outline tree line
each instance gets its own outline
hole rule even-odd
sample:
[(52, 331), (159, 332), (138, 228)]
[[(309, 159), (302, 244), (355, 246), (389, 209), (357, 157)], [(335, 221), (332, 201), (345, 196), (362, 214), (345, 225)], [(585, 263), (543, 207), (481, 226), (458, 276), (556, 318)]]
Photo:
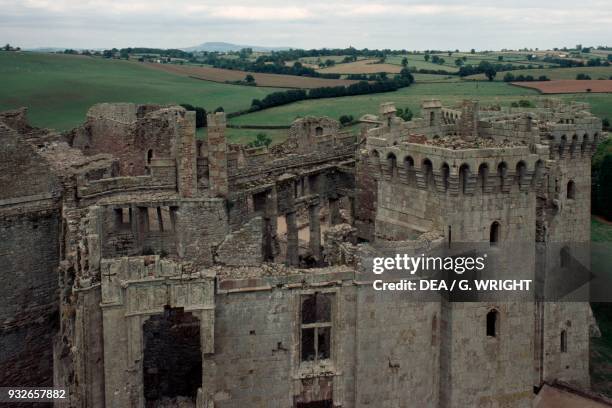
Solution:
[(301, 100), (326, 98), (359, 95), (395, 91), (401, 88), (409, 86), (414, 82), (414, 78), (407, 69), (392, 79), (381, 80), (373, 82), (362, 81), (346, 86), (322, 87), (306, 90), (300, 89), (274, 92), (261, 99), (253, 99), (249, 111), (252, 112), (264, 109), (287, 104)]

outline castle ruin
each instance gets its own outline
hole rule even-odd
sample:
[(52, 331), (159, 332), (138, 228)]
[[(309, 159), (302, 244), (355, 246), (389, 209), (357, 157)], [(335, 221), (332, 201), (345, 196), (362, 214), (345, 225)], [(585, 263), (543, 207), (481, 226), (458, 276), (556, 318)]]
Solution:
[(381, 104), (380, 113), (363, 116), (359, 135), (343, 131), (334, 119), (308, 117), (295, 120), (285, 142), (271, 147), (248, 148), (227, 142), (225, 113), (208, 114), (207, 139), (196, 139), (195, 114), (176, 106), (101, 104), (91, 107), (82, 126), (63, 134), (29, 126), (24, 109), (0, 113), (1, 162), (0, 221), (0, 259), (4, 284), (0, 290), (1, 337), (0, 384), (66, 387), (69, 398), (59, 407), (345, 407), (531, 407), (537, 390), (546, 382), (560, 380), (587, 389), (589, 385), (589, 335), (593, 320), (588, 302), (478, 299), (458, 303), (441, 296), (427, 300), (412, 299), (404, 293), (374, 292), (366, 260), (379, 253), (433, 253), (456, 243), (493, 246), (494, 275), (512, 271), (545, 282), (570, 261), (589, 266), (591, 157), (602, 136), (602, 123), (584, 104), (550, 101), (535, 109), (485, 108), (471, 100), (451, 109), (433, 100), (423, 102), (420, 117), (407, 122), (396, 116), (393, 104)]

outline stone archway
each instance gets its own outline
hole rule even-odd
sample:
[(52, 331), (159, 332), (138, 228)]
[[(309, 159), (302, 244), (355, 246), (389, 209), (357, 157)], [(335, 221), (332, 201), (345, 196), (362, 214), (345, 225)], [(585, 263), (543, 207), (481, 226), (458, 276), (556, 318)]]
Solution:
[(183, 308), (173, 308), (166, 306), (163, 314), (153, 315), (143, 323), (143, 388), (146, 408), (156, 408), (169, 406), (180, 407), (195, 407), (197, 392), (202, 382), (202, 355), (199, 319), (188, 312), (184, 312)]

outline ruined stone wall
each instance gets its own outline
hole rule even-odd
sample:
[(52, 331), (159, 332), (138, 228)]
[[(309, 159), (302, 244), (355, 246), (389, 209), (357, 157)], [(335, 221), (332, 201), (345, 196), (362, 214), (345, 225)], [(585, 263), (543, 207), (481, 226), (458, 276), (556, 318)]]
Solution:
[(255, 266), (260, 264), (263, 260), (263, 256), (262, 252), (263, 246), (263, 221), (261, 217), (256, 217), (245, 224), (238, 230), (227, 235), (216, 251), (216, 263), (232, 266)]
[(208, 155), (209, 177), (209, 183), (211, 191), (214, 196), (224, 197), (228, 195), (229, 191), (228, 180), (228, 160), (227, 145), (225, 135), (225, 131), (226, 121), (224, 113), (219, 112), (214, 114), (209, 114), (207, 119), (208, 127)]
[[(534, 317), (534, 304), (527, 302), (498, 302), (494, 304), (473, 303), (454, 303), (449, 307), (446, 322), (449, 331), (443, 339), (445, 350), (441, 352), (447, 360), (440, 375), (444, 378), (441, 407), (465, 407), (482, 406), (527, 408), (532, 406), (533, 393)], [(494, 308), (498, 311), (497, 336), (487, 336), (487, 313)]]
[[(600, 133), (599, 127), (584, 128), (578, 125), (578, 138), (565, 144), (556, 131), (555, 143), (551, 143), (551, 154), (555, 159), (547, 163), (549, 178), (542, 199), (546, 203), (541, 219), (544, 230), (545, 250), (540, 253), (540, 268), (545, 271), (547, 282), (558, 280), (557, 274), (574, 274), (583, 267), (590, 269), (590, 254), (589, 250), (590, 234), (591, 183), (590, 173), (591, 165), (591, 155), (595, 147), (593, 135)], [(540, 375), (545, 380), (558, 379), (584, 387), (590, 386), (589, 365), (589, 327), (592, 322), (590, 316), (590, 308), (589, 303), (567, 302), (548, 302), (543, 305), (538, 335), (543, 339), (542, 363)], [(562, 265), (563, 250), (566, 250), (571, 260), (569, 268)], [(569, 296), (581, 293), (580, 299), (585, 300), (589, 289), (584, 287)], [(561, 344), (561, 332), (565, 332), (567, 348), (563, 350)], [(568, 129), (561, 129), (564, 135)]]
[(0, 374), (0, 386), (51, 386), (53, 369), (52, 354), (52, 339), (58, 327), (58, 301), (57, 296), (58, 282), (56, 268), (59, 262), (60, 213), (57, 198), (61, 191), (57, 178), (53, 175), (47, 162), (37, 154), (35, 149), (11, 128), (0, 122), (0, 223), (0, 277), (3, 283), (0, 287)]
[(178, 132), (177, 121), (186, 113), (181, 107), (163, 108), (156, 106), (138, 115), (134, 112), (143, 106), (127, 104), (125, 109), (113, 109), (114, 105), (102, 104), (94, 106), (88, 114), (88, 118), (84, 125), (72, 131), (72, 145), (80, 149), (87, 154), (108, 153), (112, 154), (120, 160), (120, 175), (146, 175), (149, 158), (159, 158), (176, 157), (176, 141)]
[(0, 386), (52, 386), (53, 356), (52, 340), (58, 328), (58, 280), (56, 269), (59, 262), (59, 247), (60, 225), (59, 211), (55, 209), (9, 216), (0, 214), (0, 273), (3, 283), (0, 287), (0, 362)]
[(44, 159), (37, 155), (35, 148), (27, 143), (22, 136), (12, 129), (2, 123), (0, 123), (0, 159), (0, 185), (4, 187), (0, 189), (0, 201), (14, 199), (10, 202), (18, 203), (14, 200), (30, 201), (58, 197), (61, 192), (58, 180), (50, 170), (49, 164)]
[[(341, 275), (317, 276), (299, 274), (291, 277), (259, 278), (220, 282), (220, 293), (216, 300), (215, 354), (204, 357), (204, 388), (217, 407), (270, 406), (293, 406), (294, 402), (305, 402), (332, 399), (335, 406), (352, 407), (375, 407), (407, 403), (411, 406), (436, 406), (438, 399), (440, 328), (440, 302), (412, 302), (402, 294), (374, 292), (369, 284), (336, 286), (322, 283), (347, 278)], [(314, 365), (301, 360), (300, 319), (300, 297), (316, 291), (333, 295), (332, 342), (331, 358)], [(298, 283), (304, 279), (310, 282), (313, 278), (320, 282), (317, 288)]]
[(227, 210), (223, 199), (210, 199), (206, 200), (183, 201), (176, 212), (176, 220), (175, 229), (177, 233), (177, 253), (180, 258), (191, 261), (198, 266), (209, 266), (213, 264), (214, 250), (225, 238), (229, 231)]
[(354, 224), (357, 229), (357, 233), (359, 238), (372, 241), (374, 240), (376, 211), (378, 200), (377, 196), (378, 190), (376, 180), (368, 167), (367, 152), (362, 151), (356, 162), (355, 175), (355, 219)]
[(311, 153), (313, 145), (316, 145), (319, 137), (327, 135), (333, 135), (337, 134), (341, 124), (337, 121), (326, 117), (305, 117), (294, 121), (289, 131), (287, 142), (288, 145), (296, 146), (296, 153), (301, 154)]
[(355, 391), (355, 404), (348, 406), (363, 407), (395, 406), (399, 405), (431, 407), (438, 406), (438, 386), (440, 379), (440, 302), (409, 301), (405, 293), (375, 292), (370, 285), (365, 285), (357, 291), (356, 306), (356, 321), (355, 340), (356, 344)]

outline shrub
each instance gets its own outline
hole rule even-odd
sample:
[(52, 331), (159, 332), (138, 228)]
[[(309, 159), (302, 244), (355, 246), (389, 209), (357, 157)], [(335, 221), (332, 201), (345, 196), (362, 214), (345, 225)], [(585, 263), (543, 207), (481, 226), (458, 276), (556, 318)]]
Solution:
[(250, 148), (265, 146), (269, 146), (270, 145), (272, 141), (270, 137), (265, 133), (261, 132), (256, 135), (256, 139), (248, 143), (246, 147)]
[(208, 126), (207, 125), (206, 111), (205, 109), (201, 107), (197, 107), (190, 104), (182, 104), (180, 105), (188, 111), (195, 111), (196, 113), (196, 128), (200, 128)]
[(511, 73), (509, 72), (504, 75), (503, 80), (505, 82), (511, 82), (515, 81), (515, 76)]
[(339, 120), (343, 127), (351, 123), (354, 119), (352, 115), (343, 115), (341, 116), (340, 116)]
[(410, 108), (408, 107), (407, 107), (403, 109), (402, 108), (398, 108), (396, 113), (398, 117), (399, 117), (406, 121), (410, 121), (412, 119), (413, 115), (413, 114)]

